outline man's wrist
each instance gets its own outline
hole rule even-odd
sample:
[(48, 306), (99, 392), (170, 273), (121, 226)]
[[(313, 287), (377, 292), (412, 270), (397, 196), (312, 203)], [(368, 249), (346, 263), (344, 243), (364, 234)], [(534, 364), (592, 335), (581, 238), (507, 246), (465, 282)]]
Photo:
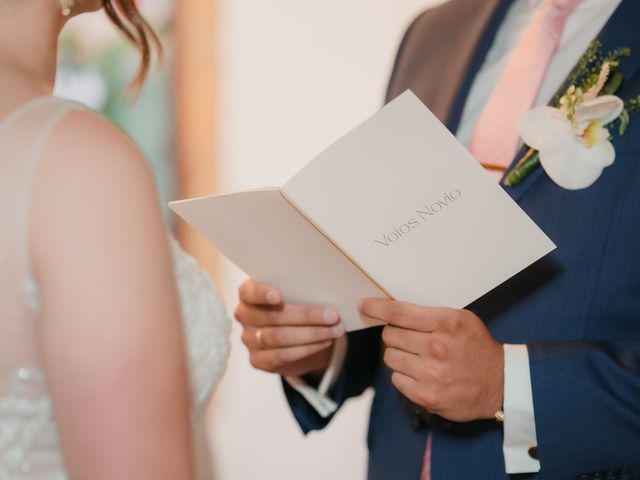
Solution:
[(491, 377), (492, 381), (491, 382), (492, 387), (490, 391), (493, 393), (490, 402), (490, 406), (487, 411), (487, 418), (499, 420), (498, 417), (500, 417), (499, 413), (503, 412), (505, 379), (504, 374), (504, 348), (502, 344), (496, 342), (495, 351), (495, 363), (492, 368)]
[(321, 357), (320, 366), (314, 368), (305, 374), (301, 375), (301, 377), (308, 385), (313, 387), (317, 389), (330, 366), (334, 355), (335, 341), (334, 341), (330, 348), (323, 352)]
[(338, 404), (330, 398), (329, 393), (342, 369), (347, 348), (347, 337), (343, 336), (335, 340), (333, 348), (329, 349), (330, 353), (328, 367), (324, 370), (319, 378), (314, 376), (312, 379), (315, 383), (311, 384), (304, 378), (307, 376), (288, 376), (284, 378), (286, 382), (306, 399), (313, 408), (317, 411), (319, 415), (326, 418), (333, 414), (338, 409)]
[(300, 376), (301, 379), (309, 386), (317, 390), (328, 367), (328, 364), (327, 367), (309, 372)]

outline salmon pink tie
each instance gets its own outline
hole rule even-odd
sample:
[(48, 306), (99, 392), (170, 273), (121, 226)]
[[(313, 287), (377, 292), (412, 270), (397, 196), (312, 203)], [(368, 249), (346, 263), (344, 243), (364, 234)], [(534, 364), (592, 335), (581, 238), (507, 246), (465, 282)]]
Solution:
[(431, 480), (431, 451), (432, 437), (432, 433), (433, 432), (429, 431), (427, 439), (424, 458), (423, 462), (423, 466), (421, 474), (421, 480)]
[(558, 47), (567, 18), (581, 0), (545, 0), (535, 13), (531, 22), (524, 32), (517, 46), (513, 49), (511, 59), (495, 87), (479, 119), (472, 137), (469, 149), (477, 160), (493, 173), (501, 174), (511, 163), (519, 144), (518, 123), (524, 114), (532, 108), (551, 60)]

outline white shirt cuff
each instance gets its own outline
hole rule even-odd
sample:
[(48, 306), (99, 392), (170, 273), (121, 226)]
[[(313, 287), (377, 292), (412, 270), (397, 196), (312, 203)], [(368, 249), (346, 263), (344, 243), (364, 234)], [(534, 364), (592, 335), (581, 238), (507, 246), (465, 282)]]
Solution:
[(529, 455), (529, 449), (537, 444), (537, 439), (528, 352), (527, 345), (510, 345), (504, 344), (504, 435), (503, 450), (507, 474), (528, 473), (538, 472), (540, 468), (540, 462)]
[(288, 384), (304, 397), (307, 402), (317, 411), (320, 416), (324, 418), (328, 417), (336, 411), (339, 405), (328, 396), (328, 392), (335, 383), (341, 371), (343, 366), (348, 344), (347, 337), (343, 336), (335, 340), (333, 352), (329, 367), (325, 372), (317, 389), (310, 386), (300, 377), (296, 376), (290, 376), (284, 377)]

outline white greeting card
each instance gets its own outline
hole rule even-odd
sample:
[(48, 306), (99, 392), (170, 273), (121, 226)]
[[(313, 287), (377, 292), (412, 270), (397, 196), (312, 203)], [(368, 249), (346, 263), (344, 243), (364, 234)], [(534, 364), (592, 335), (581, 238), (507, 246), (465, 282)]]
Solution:
[(241, 192), (172, 202), (170, 208), (203, 233), (220, 251), (249, 275), (280, 289), (287, 302), (336, 305), (348, 330), (355, 330), (373, 325), (370, 320), (361, 317), (357, 310), (358, 301), (364, 297), (385, 296), (422, 305), (462, 308), (556, 248), (547, 237), (412, 92), (407, 91), (319, 155), (282, 187)]

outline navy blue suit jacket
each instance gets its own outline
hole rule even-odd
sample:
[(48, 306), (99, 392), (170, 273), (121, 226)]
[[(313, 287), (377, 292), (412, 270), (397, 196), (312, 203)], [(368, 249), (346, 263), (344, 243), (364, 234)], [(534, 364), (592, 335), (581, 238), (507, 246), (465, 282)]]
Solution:
[[(558, 246), (557, 250), (468, 307), (479, 315), (499, 342), (528, 344), (541, 471), (534, 475), (519, 475), (511, 478), (565, 480), (596, 472), (627, 472), (583, 478), (640, 478), (640, 114), (635, 115), (625, 136), (614, 139), (617, 158), (592, 187), (579, 191), (568, 191), (556, 186), (540, 168), (517, 187), (505, 189)], [(506, 478), (502, 446), (502, 429), (496, 422), (485, 421), (457, 424), (436, 417), (427, 423), (419, 421), (412, 406), (390, 383), (390, 373), (381, 360), (380, 328), (350, 334), (345, 366), (330, 395), (340, 404), (371, 386), (375, 391), (368, 437), (370, 479), (419, 479), (428, 429), (433, 430), (432, 480), (496, 480)], [(389, 87), (387, 101), (410, 87), (455, 133), (468, 91), (511, 1), (502, 0), (455, 0), (421, 15), (408, 30), (400, 48)], [(640, 0), (624, 0), (599, 36), (606, 51), (619, 47), (632, 47), (632, 57), (622, 62), (625, 83), (618, 93), (623, 99), (640, 94)], [(330, 419), (323, 419), (295, 391), (284, 386), (294, 414), (305, 432), (323, 428)], [(449, 76), (448, 62), (463, 62), (463, 75)]]

